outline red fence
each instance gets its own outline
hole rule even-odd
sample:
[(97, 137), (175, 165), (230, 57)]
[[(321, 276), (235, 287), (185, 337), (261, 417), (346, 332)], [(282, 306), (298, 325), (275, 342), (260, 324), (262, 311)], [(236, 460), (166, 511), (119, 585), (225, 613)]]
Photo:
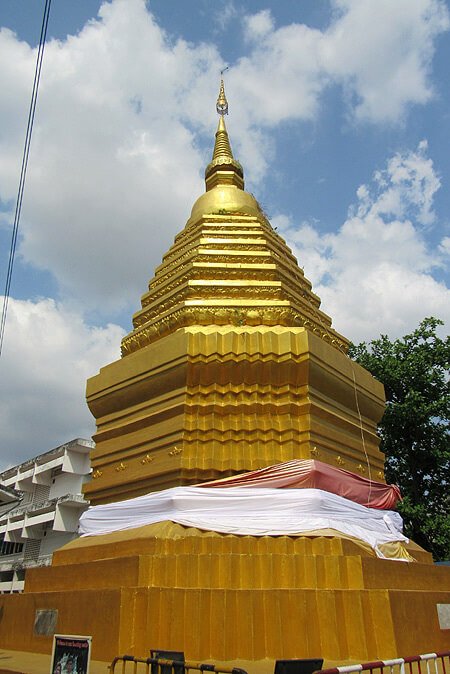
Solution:
[(436, 653), (431, 653), (408, 657), (382, 661), (376, 661), (353, 665), (336, 667), (322, 670), (320, 674), (348, 674), (356, 672), (367, 671), (371, 672), (379, 670), (380, 674), (450, 674), (450, 651)]

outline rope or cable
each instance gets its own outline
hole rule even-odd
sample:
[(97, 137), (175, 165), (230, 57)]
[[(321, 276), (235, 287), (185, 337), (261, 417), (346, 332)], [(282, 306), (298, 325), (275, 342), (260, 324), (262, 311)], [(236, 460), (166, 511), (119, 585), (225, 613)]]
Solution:
[[(337, 342), (337, 347), (343, 354), (349, 358), (352, 372), (353, 383), (356, 407), (359, 421), (359, 427), (362, 441), (362, 445), (366, 461), (369, 479), (369, 491), (367, 501), (367, 507), (369, 507), (372, 489), (372, 478), (370, 462), (366, 447), (361, 413), (359, 405), (355, 374), (354, 363), (352, 359), (347, 356), (341, 343)], [(334, 341), (326, 325), (322, 320), (318, 311), (313, 302), (309, 302), (317, 319), (322, 328), (324, 329), (330, 340), (330, 342)], [(309, 299), (304, 291), (302, 295), (305, 299)]]
[(45, 0), (44, 12), (43, 17), (36, 63), (34, 79), (25, 139), (18, 192), (17, 196), (8, 265), (0, 326), (0, 357), (2, 352), (4, 337), (7, 312), (9, 300), (12, 276), (18, 233), (27, 168), (37, 100), (45, 44), (50, 10), (51, 0)]
[(361, 437), (362, 441), (363, 449), (365, 455), (369, 478), (369, 490), (367, 506), (369, 507), (372, 489), (372, 483), (371, 468), (369, 459), (365, 443), (364, 433), (361, 414), (358, 399), (358, 395), (356, 383), (355, 373), (353, 360), (350, 358), (353, 379), (355, 399), (356, 406), (359, 419)]

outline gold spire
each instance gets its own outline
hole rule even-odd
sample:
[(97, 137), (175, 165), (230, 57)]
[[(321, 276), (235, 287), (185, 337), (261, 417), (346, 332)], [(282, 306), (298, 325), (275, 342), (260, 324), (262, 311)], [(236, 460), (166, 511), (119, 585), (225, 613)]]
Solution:
[(228, 102), (225, 94), (223, 78), (221, 80), (219, 95), (216, 104), (216, 109), (220, 117), (217, 131), (215, 135), (215, 143), (212, 160), (207, 167), (205, 173), (206, 189), (207, 191), (219, 184), (232, 184), (241, 189), (244, 189), (243, 172), (241, 164), (234, 159), (223, 115), (228, 114)]
[(228, 114), (228, 101), (227, 101), (224, 89), (224, 83), (222, 78), (221, 80), (220, 89), (218, 98), (216, 104), (216, 109), (218, 114), (222, 115)]
[(218, 159), (223, 157), (233, 161), (233, 156), (225, 123), (223, 115), (221, 115), (218, 126), (212, 160), (213, 162)]

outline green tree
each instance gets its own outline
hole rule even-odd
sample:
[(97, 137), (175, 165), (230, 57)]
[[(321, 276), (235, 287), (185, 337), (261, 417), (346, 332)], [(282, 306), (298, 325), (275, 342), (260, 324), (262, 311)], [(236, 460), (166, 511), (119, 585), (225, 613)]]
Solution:
[(450, 559), (450, 435), (449, 431), (450, 393), (449, 378), (450, 338), (442, 339), (436, 335), (436, 328), (444, 323), (436, 318), (425, 318), (413, 333), (392, 342), (385, 334), (371, 342), (351, 346), (349, 355), (374, 375), (385, 386), (387, 405), (385, 413), (379, 425), (381, 440), (380, 448), (386, 454), (385, 468), (387, 482), (397, 484), (401, 490), (404, 500), (399, 506), (405, 525), (405, 533), (420, 545), (431, 552), (436, 560)]

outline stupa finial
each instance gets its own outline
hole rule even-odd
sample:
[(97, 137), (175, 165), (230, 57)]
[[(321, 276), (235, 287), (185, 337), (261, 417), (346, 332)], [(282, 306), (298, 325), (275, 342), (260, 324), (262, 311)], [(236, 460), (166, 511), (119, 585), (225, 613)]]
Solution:
[[(228, 113), (228, 102), (225, 94), (223, 77), (221, 78), (220, 89), (218, 98), (216, 103), (216, 107), (217, 113), (223, 116)], [(221, 71), (222, 75), (224, 71)]]
[(219, 93), (216, 104), (216, 108), (217, 112), (220, 116), (218, 127), (215, 137), (215, 143), (212, 160), (207, 167), (205, 173), (207, 191), (218, 184), (226, 183), (235, 185), (242, 189), (244, 185), (243, 180), (243, 170), (241, 164), (234, 159), (227, 131), (225, 124), (224, 115), (228, 114), (228, 102), (225, 94), (224, 83), (222, 75), (229, 68), (225, 68), (221, 73), (221, 79)]

